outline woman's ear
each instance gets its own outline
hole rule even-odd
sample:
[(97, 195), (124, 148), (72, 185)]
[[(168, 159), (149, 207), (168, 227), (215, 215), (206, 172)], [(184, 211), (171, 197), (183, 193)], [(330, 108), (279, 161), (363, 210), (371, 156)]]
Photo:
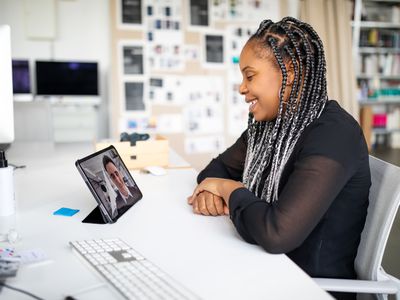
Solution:
[(287, 81), (286, 85), (288, 86), (292, 86), (294, 81), (295, 76), (294, 67), (293, 63), (291, 62), (290, 62), (286, 64), (287, 74)]

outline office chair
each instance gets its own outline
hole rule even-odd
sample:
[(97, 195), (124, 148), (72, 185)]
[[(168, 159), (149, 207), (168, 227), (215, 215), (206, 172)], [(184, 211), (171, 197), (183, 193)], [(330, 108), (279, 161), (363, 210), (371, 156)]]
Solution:
[(393, 224), (400, 202), (400, 168), (391, 164), (369, 155), (372, 184), (370, 190), (368, 212), (360, 243), (355, 261), (355, 268), (358, 278), (356, 280), (321, 278), (313, 278), (321, 288), (327, 291), (338, 292), (347, 292), (358, 293), (357, 299), (388, 299), (387, 294), (394, 294), (395, 299), (400, 300), (400, 280), (386, 273), (381, 266), (383, 256), (391, 228)]

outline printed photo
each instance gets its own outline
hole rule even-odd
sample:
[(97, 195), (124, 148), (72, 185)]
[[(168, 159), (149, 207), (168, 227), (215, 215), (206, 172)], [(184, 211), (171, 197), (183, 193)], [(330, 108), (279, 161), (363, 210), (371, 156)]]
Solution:
[(142, 82), (125, 82), (124, 86), (125, 90), (125, 107), (126, 111), (141, 111), (145, 110), (144, 99), (143, 100), (144, 90), (144, 83)]
[(123, 57), (124, 71), (124, 75), (131, 75), (142, 74), (144, 73), (143, 62), (143, 47), (141, 46), (124, 46), (123, 49)]
[(121, 2), (121, 19), (123, 24), (130, 25), (135, 25), (142, 24), (142, 1), (140, 0), (120, 0)]
[(221, 35), (214, 35), (208, 34), (205, 36), (206, 58), (206, 63), (223, 63), (224, 61), (224, 43), (223, 36)]
[(208, 0), (190, 0), (190, 25), (195, 26), (208, 26), (209, 24), (209, 13)]

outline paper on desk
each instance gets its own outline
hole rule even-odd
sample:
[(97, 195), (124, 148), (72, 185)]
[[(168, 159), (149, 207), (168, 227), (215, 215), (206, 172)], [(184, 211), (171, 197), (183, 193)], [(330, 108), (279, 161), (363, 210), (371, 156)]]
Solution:
[(41, 249), (40, 249), (36, 248), (38, 249), (34, 249), (18, 251), (16, 254), (21, 257), (21, 263), (24, 264), (28, 264), (40, 262), (48, 260), (48, 257), (46, 253)]

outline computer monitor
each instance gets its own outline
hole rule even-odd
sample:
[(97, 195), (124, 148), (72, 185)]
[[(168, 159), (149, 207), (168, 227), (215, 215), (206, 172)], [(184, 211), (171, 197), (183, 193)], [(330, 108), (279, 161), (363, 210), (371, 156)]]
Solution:
[(0, 43), (1, 47), (0, 56), (0, 122), (0, 149), (5, 149), (14, 139), (14, 123), (13, 100), (12, 71), (11, 45), (10, 34), (10, 27), (7, 25), (0, 25)]
[(98, 96), (98, 65), (96, 62), (56, 61), (36, 61), (36, 95), (53, 96)]
[(22, 60), (12, 59), (12, 64), (13, 88), (14, 100), (19, 101), (29, 101), (33, 99), (31, 92), (30, 70), (29, 65), (29, 60)]

